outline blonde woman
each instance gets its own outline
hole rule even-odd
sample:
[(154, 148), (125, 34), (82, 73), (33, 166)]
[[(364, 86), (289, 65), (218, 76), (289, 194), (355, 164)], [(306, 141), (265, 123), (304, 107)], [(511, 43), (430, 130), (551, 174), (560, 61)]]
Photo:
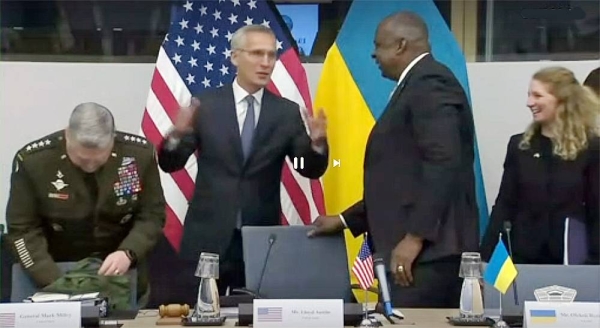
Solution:
[(600, 142), (596, 123), (600, 107), (599, 100), (590, 89), (581, 85), (570, 70), (562, 67), (548, 67), (535, 73), (530, 83), (526, 106), (532, 111), (533, 121), (524, 133), (512, 136), (508, 144), (500, 190), (493, 208), (489, 224), (481, 245), (483, 258), (488, 260), (498, 240), (499, 233), (510, 234), (513, 258), (516, 263), (537, 264), (598, 264), (599, 242), (599, 156)]

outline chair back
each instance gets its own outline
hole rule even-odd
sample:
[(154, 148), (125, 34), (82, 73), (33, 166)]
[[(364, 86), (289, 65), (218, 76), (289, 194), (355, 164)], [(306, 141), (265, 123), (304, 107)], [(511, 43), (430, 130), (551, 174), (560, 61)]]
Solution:
[(354, 300), (351, 285), (344, 234), (311, 238), (307, 238), (307, 233), (311, 227), (305, 226), (244, 226), (242, 230), (243, 248), (245, 267), (246, 289), (264, 298), (299, 299), (343, 299), (347, 304)]
[(565, 218), (564, 243), (564, 247), (563, 264), (568, 265), (580, 265), (584, 264), (588, 258), (588, 245), (586, 224), (582, 220), (571, 218)]

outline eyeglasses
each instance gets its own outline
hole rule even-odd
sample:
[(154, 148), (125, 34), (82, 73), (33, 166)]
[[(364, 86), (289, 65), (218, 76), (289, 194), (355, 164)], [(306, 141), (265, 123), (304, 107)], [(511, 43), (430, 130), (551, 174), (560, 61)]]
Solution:
[(260, 60), (264, 58), (266, 56), (269, 61), (273, 61), (277, 59), (278, 55), (277, 52), (273, 51), (257, 50), (237, 49), (237, 50), (248, 53), (252, 59), (256, 60)]

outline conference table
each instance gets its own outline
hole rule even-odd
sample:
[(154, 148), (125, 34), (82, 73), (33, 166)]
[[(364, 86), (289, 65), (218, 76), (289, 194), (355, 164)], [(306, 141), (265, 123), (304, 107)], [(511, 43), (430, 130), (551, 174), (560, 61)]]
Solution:
[[(446, 317), (458, 315), (458, 309), (400, 309), (406, 319), (401, 320), (395, 319), (396, 325), (391, 325), (383, 316), (375, 316), (380, 320), (384, 326), (408, 326), (412, 328), (441, 328), (454, 327), (448, 323)], [(156, 325), (157, 320), (159, 319), (158, 310), (141, 310), (135, 319), (120, 321), (120, 323), (124, 325), (120, 328), (137, 328), (160, 327), (181, 327), (181, 324), (163, 325)], [(228, 318), (223, 326), (227, 327), (234, 327), (237, 320)]]

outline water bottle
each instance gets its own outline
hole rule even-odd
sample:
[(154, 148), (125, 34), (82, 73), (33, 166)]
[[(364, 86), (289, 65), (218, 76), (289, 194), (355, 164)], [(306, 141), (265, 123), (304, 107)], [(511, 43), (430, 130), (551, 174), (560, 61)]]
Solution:
[(199, 286), (196, 305), (194, 311), (193, 317), (197, 319), (216, 318), (220, 317), (220, 308), (218, 287), (216, 281), (219, 275), (219, 255), (217, 254), (203, 252), (200, 256), (199, 262), (194, 276), (201, 278)]
[(483, 302), (480, 281), (482, 269), (481, 257), (479, 253), (467, 252), (462, 254), (460, 270), (460, 277), (464, 279), (463, 281), (460, 299), (460, 317), (482, 317), (484, 313)]

